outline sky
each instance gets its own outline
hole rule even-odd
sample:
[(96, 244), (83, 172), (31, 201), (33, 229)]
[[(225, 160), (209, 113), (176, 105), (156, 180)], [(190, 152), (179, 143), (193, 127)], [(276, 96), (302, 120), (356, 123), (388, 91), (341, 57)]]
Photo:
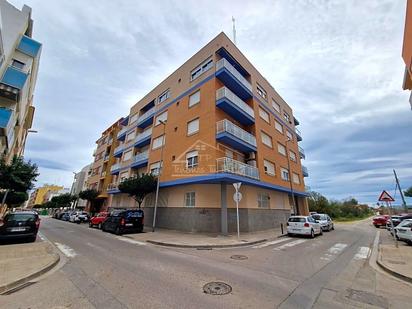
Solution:
[(43, 43), (40, 67), (34, 101), (36, 108), (34, 127), (39, 132), (29, 136), (24, 157), (37, 163), (41, 174), (36, 184), (53, 183), (71, 187), (73, 173), (92, 161), (92, 154), (101, 132), (122, 116), (128, 115), (130, 107), (146, 94), (208, 42), (222, 31), (232, 38), (232, 15), (236, 20), (237, 46), (294, 110), (294, 115), (299, 119), (303, 140), (300, 144), (306, 151), (306, 160), (301, 161), (309, 170), (309, 177), (305, 179), (306, 185), (332, 199), (356, 198), (364, 203), (375, 203), (383, 188), (394, 194), (395, 184), (392, 169), (396, 168), (402, 187), (412, 186), (412, 113), (409, 103), (409, 93), (402, 90), (404, 64), (401, 57), (406, 1), (401, 0), (361, 1), (285, 1), (232, 1), (84, 1), (8, 0), (19, 9), (25, 3), (31, 7), (34, 24), (33, 38)]

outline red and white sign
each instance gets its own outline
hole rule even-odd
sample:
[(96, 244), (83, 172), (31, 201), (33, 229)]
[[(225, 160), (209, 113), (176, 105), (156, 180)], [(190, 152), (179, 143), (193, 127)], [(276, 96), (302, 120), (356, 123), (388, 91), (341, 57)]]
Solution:
[(395, 201), (389, 193), (384, 190), (383, 190), (379, 198), (379, 201), (389, 202), (393, 202)]

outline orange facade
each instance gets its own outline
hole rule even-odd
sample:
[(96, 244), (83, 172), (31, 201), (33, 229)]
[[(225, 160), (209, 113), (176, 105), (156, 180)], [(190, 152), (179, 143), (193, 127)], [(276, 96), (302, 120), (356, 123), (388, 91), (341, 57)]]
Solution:
[(404, 61), (405, 65), (405, 72), (403, 86), (404, 91), (407, 89), (412, 90), (412, 0), (407, 1), (406, 11), (405, 24), (403, 44), (402, 53), (402, 57)]

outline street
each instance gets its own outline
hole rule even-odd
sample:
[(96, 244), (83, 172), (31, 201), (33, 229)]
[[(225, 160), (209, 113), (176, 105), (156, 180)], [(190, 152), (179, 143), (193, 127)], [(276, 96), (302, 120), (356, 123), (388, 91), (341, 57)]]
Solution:
[[(64, 258), (58, 267), (36, 283), (8, 295), (0, 296), (0, 308), (290, 308), (406, 308), (410, 306), (412, 287), (372, 267), (369, 262), (378, 232), (382, 241), (391, 241), (385, 230), (373, 228), (368, 219), (357, 223), (336, 224), (336, 229), (314, 239), (293, 237), (284, 237), (258, 245), (236, 249), (205, 250), (166, 248), (135, 241), (125, 236), (116, 236), (80, 225), (44, 218), (40, 230), (42, 238), (56, 245)], [(225, 295), (211, 295), (204, 293), (203, 287), (207, 282), (223, 282), (231, 286), (232, 291)]]

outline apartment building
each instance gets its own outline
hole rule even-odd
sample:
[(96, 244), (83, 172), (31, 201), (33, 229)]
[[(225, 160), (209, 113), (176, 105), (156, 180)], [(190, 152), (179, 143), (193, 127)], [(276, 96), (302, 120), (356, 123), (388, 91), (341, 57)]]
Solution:
[(5, 155), (8, 161), (15, 155), (19, 156), (24, 154), (24, 149), (28, 131), (32, 126), (33, 118), (35, 109), (33, 105), (33, 96), (36, 83), (38, 69), (41, 50), (41, 44), (32, 39), (33, 25), (33, 21), (31, 18), (31, 8), (25, 5), (19, 10), (4, 0), (0, 0), (0, 116), (0, 155)]
[[(307, 169), (300, 164), (305, 152), (297, 143), (302, 140), (302, 136), (296, 127), (299, 123), (290, 107), (225, 34), (221, 33), (199, 51), (131, 108), (130, 113), (121, 123), (122, 127), (117, 136), (120, 145), (113, 151), (117, 161), (112, 167), (113, 182), (108, 190), (110, 207), (135, 207), (136, 203), (129, 197), (118, 190), (117, 186), (124, 179), (143, 173), (160, 174), (160, 188), (156, 226), (187, 231), (218, 232), (225, 234), (236, 229), (236, 208), (233, 198), (234, 190), (233, 183), (242, 182), (240, 190), (243, 196), (239, 204), (240, 228), (243, 232), (261, 230), (276, 227), (292, 213), (307, 214), (308, 209), (305, 190), (304, 177), (308, 176)], [(144, 200), (146, 224), (151, 224), (155, 199), (153, 194)]]
[(43, 186), (35, 189), (31, 194), (28, 203), (27, 208), (31, 208), (35, 205), (39, 205), (44, 203), (45, 197), (48, 193), (49, 192), (56, 192), (64, 189), (64, 187), (55, 185), (45, 185)]
[[(82, 191), (87, 189), (87, 180), (88, 178), (91, 174), (91, 170), (92, 164), (87, 165), (81, 169), (81, 171), (74, 174), (74, 180), (71, 187), (70, 194), (77, 196)], [(87, 207), (87, 202), (86, 200), (78, 199), (76, 203), (76, 207), (83, 208)]]
[(94, 161), (91, 165), (89, 175), (86, 181), (88, 189), (94, 189), (100, 192), (98, 199), (96, 202), (96, 206), (103, 210), (107, 209), (107, 203), (108, 197), (107, 188), (112, 182), (112, 175), (110, 172), (112, 165), (115, 163), (116, 159), (114, 155), (115, 150), (119, 143), (117, 139), (117, 135), (123, 118), (114, 123), (102, 133), (100, 138), (96, 142), (97, 146), (93, 153)]

